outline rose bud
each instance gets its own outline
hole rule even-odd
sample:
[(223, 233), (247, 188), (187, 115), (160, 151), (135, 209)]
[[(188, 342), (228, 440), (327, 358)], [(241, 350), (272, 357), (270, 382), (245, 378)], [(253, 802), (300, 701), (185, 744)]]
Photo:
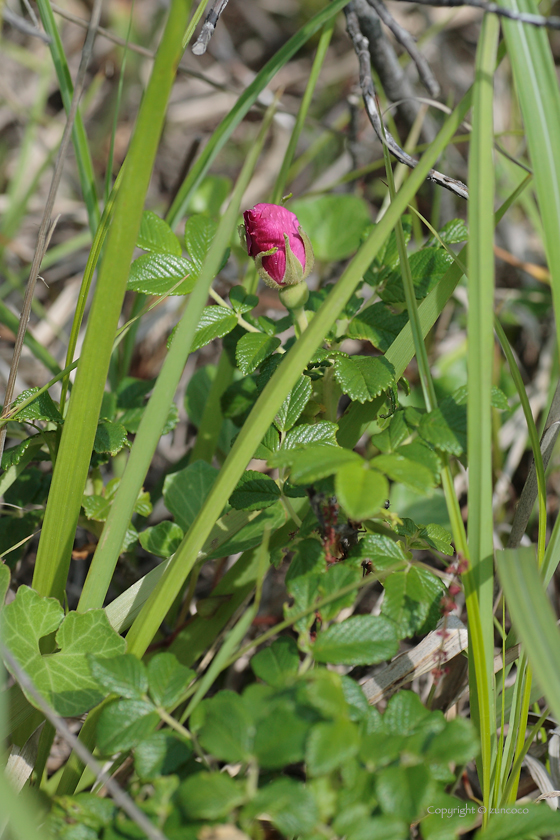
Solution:
[(280, 205), (260, 203), (250, 210), (244, 212), (244, 223), (239, 229), (242, 242), (246, 245), (249, 256), (254, 258), (259, 275), (269, 287), (277, 289), (301, 283), (311, 273), (314, 263), (314, 256), (309, 238), (303, 231), (295, 214)]

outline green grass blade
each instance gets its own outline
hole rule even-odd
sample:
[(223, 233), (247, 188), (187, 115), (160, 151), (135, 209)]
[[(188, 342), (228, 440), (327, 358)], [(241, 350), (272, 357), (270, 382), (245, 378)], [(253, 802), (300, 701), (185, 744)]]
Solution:
[(466, 96), (448, 119), (381, 221), (360, 249), (326, 299), (308, 327), (286, 355), (254, 406), (223, 466), (219, 476), (198, 516), (128, 634), (129, 651), (138, 656), (142, 656), (196, 561), (197, 556), (217, 516), (229, 498), (259, 442), (279, 409), (286, 396), (295, 384), (302, 371), (358, 285), (365, 271), (386, 239), (398, 219), (423, 182), (430, 169), (455, 132), (470, 104), (470, 97)]
[[(485, 15), (477, 52), (473, 100), (472, 136), (469, 157), (469, 177), (468, 312), (468, 348), (467, 355), (468, 389), (467, 418), (469, 485), (468, 496), (469, 512), (468, 545), (470, 564), (469, 576), (477, 604), (476, 612), (480, 625), (480, 637), (475, 645), (473, 637), (469, 646), (470, 694), (474, 720), (480, 730), (483, 801), (487, 809), (490, 804), (493, 750), (495, 751), (496, 726), (493, 662), (494, 648), (493, 601), (492, 442), (492, 411), (491, 407), (492, 367), (488, 360), (493, 358), (494, 340), (493, 319), (494, 275), (493, 241), (494, 237), (493, 78), (498, 44), (499, 24), (495, 16)], [(469, 609), (469, 628), (474, 617)]]
[[(551, 51), (547, 32), (543, 29), (504, 20), (503, 28), (524, 122), (544, 234), (544, 243), (548, 264), (552, 279), (553, 302), (556, 315), (557, 340), (560, 348), (560, 237), (558, 233), (560, 226), (560, 158), (557, 145), (560, 134), (560, 94), (554, 61)], [(538, 13), (538, 6), (531, 0), (501, 0), (500, 5), (512, 10), (522, 12)]]
[(190, 6), (189, 0), (174, 0), (141, 107), (131, 144), (99, 274), (82, 353), (63, 431), (36, 561), (33, 585), (41, 594), (63, 597), (68, 567), (104, 389), (117, 326), (147, 190), (163, 124), (166, 107), (181, 49), (181, 39)]
[(240, 175), (227, 210), (220, 222), (213, 244), (184, 314), (179, 324), (171, 347), (162, 367), (152, 394), (142, 418), (129, 459), (86, 579), (80, 600), (78, 609), (82, 611), (102, 605), (111, 580), (137, 496), (146, 475), (167, 417), (168, 411), (188, 357), (198, 322), (208, 297), (208, 291), (218, 271), (237, 221), (241, 200), (250, 180), (274, 113), (275, 106), (267, 112), (259, 137), (253, 146)]
[(546, 594), (536, 560), (534, 548), (507, 549), (496, 553), (498, 572), (514, 627), (525, 648), (529, 662), (555, 718), (560, 720), (560, 633), (556, 624), (556, 618)]
[(346, 5), (347, 0), (332, 0), (332, 2), (313, 17), (273, 56), (261, 70), (214, 132), (203, 151), (180, 188), (166, 218), (167, 222), (174, 228), (185, 212), (190, 196), (200, 183), (217, 155), (241, 121), (258, 99), (259, 95), (286, 63), (311, 37)]
[[(100, 218), (93, 166), (86, 135), (80, 112), (78, 109), (72, 131), (72, 135), (83, 196), (87, 210), (90, 230), (93, 237)], [(67, 113), (70, 108), (73, 92), (73, 86), (64, 51), (49, 0), (37, 0), (37, 5), (43, 26), (47, 34), (51, 37), (50, 51), (58, 80), (63, 103)]]

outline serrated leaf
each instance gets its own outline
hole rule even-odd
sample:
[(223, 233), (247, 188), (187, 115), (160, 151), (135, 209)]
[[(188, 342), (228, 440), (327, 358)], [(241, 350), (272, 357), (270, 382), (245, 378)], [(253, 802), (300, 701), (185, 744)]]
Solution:
[(393, 366), (383, 357), (355, 356), (349, 357), (337, 356), (334, 367), (335, 377), (341, 388), (343, 393), (347, 394), (353, 400), (364, 403), (373, 399), (393, 385), (395, 373)]
[(500, 410), (505, 411), (509, 410), (509, 403), (506, 395), (497, 387), (493, 386), (491, 394), (491, 404), (493, 408)]
[(104, 421), (98, 425), (95, 436), (93, 447), (94, 451), (100, 453), (108, 453), (114, 456), (123, 448), (128, 441), (127, 432), (123, 425), (110, 421)]
[(150, 695), (155, 704), (167, 710), (173, 709), (177, 704), (195, 675), (194, 671), (179, 663), (176, 657), (170, 653), (164, 652), (156, 654), (149, 662), (147, 669)]
[(257, 795), (243, 811), (243, 819), (257, 819), (261, 817), (271, 822), (274, 827), (286, 837), (292, 837), (306, 834), (313, 829), (319, 817), (316, 804), (313, 795), (304, 785), (289, 778), (278, 778), (258, 790)]
[[(280, 527), (285, 524), (286, 518), (285, 510), (281, 502), (277, 503), (262, 511), (256, 517), (227, 540), (220, 543), (216, 549), (208, 552), (207, 559), (214, 559), (241, 552), (247, 551), (262, 543), (263, 532), (267, 527), (272, 534)], [(240, 516), (242, 513), (234, 510), (222, 518), (222, 522), (228, 523), (226, 517), (234, 516)]]
[(254, 510), (266, 508), (275, 503), (281, 497), (281, 490), (273, 479), (257, 471), (251, 470), (246, 470), (242, 476), (230, 498), (229, 502), (235, 509), (242, 510)]
[(139, 534), (139, 539), (140, 543), (145, 550), (154, 555), (159, 557), (166, 558), (174, 554), (183, 539), (184, 533), (178, 524), (166, 520), (146, 529)]
[(144, 407), (145, 399), (154, 386), (156, 380), (150, 380), (140, 379), (133, 377), (125, 377), (119, 384), (117, 388), (117, 407), (120, 409), (128, 409)]
[(375, 790), (383, 812), (387, 814), (406, 819), (407, 823), (418, 819), (429, 804), (435, 792), (435, 785), (427, 768), (421, 765), (414, 766), (398, 766), (385, 768), (380, 771), (376, 779)]
[(168, 254), (158, 254), (154, 253), (140, 256), (132, 263), (127, 288), (130, 290), (152, 295), (185, 295), (191, 292), (196, 282), (197, 276), (195, 267), (191, 261), (185, 258)]
[(130, 654), (125, 654), (115, 657), (100, 658), (94, 654), (89, 653), (87, 657), (92, 675), (99, 685), (109, 694), (113, 693), (125, 698), (141, 700), (147, 692), (148, 684), (146, 669), (143, 663), (136, 657)]
[(255, 731), (252, 718), (241, 696), (233, 691), (222, 690), (209, 700), (203, 700), (191, 718), (191, 726), (203, 748), (220, 760), (231, 762), (244, 761), (248, 759), (251, 753)]
[(83, 496), (82, 501), (82, 505), (86, 519), (103, 522), (106, 521), (110, 511), (111, 501), (102, 496), (93, 494), (95, 495)]
[(306, 376), (301, 376), (294, 387), (285, 399), (275, 418), (275, 424), (281, 432), (285, 432), (292, 428), (299, 418), (308, 402), (312, 394), (313, 389), (310, 378)]
[(239, 314), (244, 314), (255, 308), (259, 302), (258, 296), (253, 294), (248, 293), (244, 287), (239, 285), (231, 288), (229, 292), (229, 298), (234, 311)]
[(237, 425), (241, 425), (247, 415), (256, 401), (260, 390), (253, 377), (247, 376), (242, 379), (233, 383), (229, 386), (221, 397), (221, 406), (224, 417), (232, 419)]
[[(82, 614), (71, 612), (65, 617), (62, 607), (56, 599), (42, 597), (28, 586), (20, 586), (15, 598), (1, 613), (3, 641), (33, 681), (39, 691), (60, 715), (67, 717), (79, 715), (87, 711), (102, 700), (104, 695), (93, 678), (85, 655), (92, 650), (93, 639), (97, 657), (111, 657), (123, 653), (126, 643), (111, 627), (103, 609), (89, 610)], [(58, 651), (45, 656), (41, 654), (39, 643), (41, 638), (55, 632)], [(35, 701), (29, 695), (28, 700), (35, 706)]]
[(270, 466), (291, 466), (290, 480), (294, 484), (308, 484), (335, 473), (344, 466), (351, 463), (362, 464), (362, 459), (358, 454), (350, 450), (322, 444), (316, 444), (305, 448), (299, 448), (286, 450), (282, 449), (271, 458), (269, 462)]
[(293, 594), (291, 587), (291, 581), (296, 578), (311, 574), (316, 575), (325, 571), (326, 565), (325, 552), (321, 543), (316, 539), (308, 538), (298, 543), (295, 550), (291, 563), (286, 575), (285, 581), (289, 592)]
[(338, 430), (338, 425), (330, 421), (322, 421), (315, 424), (301, 424), (289, 430), (285, 436), (282, 445), (282, 450), (287, 450), (318, 443), (327, 445), (338, 446), (336, 435)]
[(222, 773), (201, 772), (188, 776), (177, 792), (177, 796), (181, 809), (188, 819), (195, 820), (217, 819), (228, 817), (233, 809), (244, 802), (246, 797), (245, 785), (232, 779), (229, 775)]
[(421, 629), (432, 630), (433, 626), (423, 628), (427, 618), (431, 617), (431, 624), (435, 625), (440, 616), (439, 602), (443, 593), (443, 587), (439, 579), (425, 570), (410, 566), (406, 571), (392, 573), (385, 581), (385, 596), (382, 607), (382, 614), (394, 621), (400, 637), (405, 638), (413, 636)]
[(400, 535), (406, 537), (410, 548), (433, 548), (441, 552), (450, 556), (454, 555), (454, 550), (451, 544), (452, 536), (444, 527), (433, 523), (426, 526), (416, 523), (409, 518), (403, 517), (400, 523), (396, 524), (396, 532)]
[[(25, 439), (19, 444), (4, 451), (2, 458), (1, 466), (2, 470), (6, 470), (13, 466), (17, 466), (28, 450), (37, 448), (40, 449), (45, 443), (44, 434), (38, 434), (29, 437)], [(44, 433), (50, 436), (50, 432)], [(53, 437), (56, 433), (52, 433)]]
[(308, 772), (313, 776), (323, 775), (331, 772), (345, 763), (358, 753), (360, 741), (357, 725), (348, 720), (339, 720), (332, 722), (318, 723), (313, 727), (308, 740), (306, 750), (306, 764)]
[[(446, 244), (455, 244), (468, 240), (468, 229), (463, 219), (452, 219), (445, 224), (439, 231), (439, 239)], [(433, 237), (426, 243), (426, 247), (439, 247), (439, 240), (435, 237)]]
[[(20, 411), (15, 419), (16, 421), (31, 420), (41, 420), (55, 423), (59, 425), (63, 424), (63, 419), (57, 406), (47, 390), (37, 396), (32, 402)], [(37, 387), (22, 392), (12, 404), (11, 409), (15, 408), (41, 389)]]
[(375, 569), (384, 570), (401, 566), (407, 563), (407, 558), (400, 544), (384, 535), (373, 534), (365, 537), (355, 547), (351, 549), (348, 559), (360, 562), (365, 560), (369, 560)]
[(279, 338), (267, 336), (263, 333), (247, 333), (241, 337), (236, 346), (236, 358), (237, 364), (242, 373), (246, 375), (251, 373), (257, 369), (265, 359), (271, 355), (281, 344)]
[(168, 730), (154, 732), (154, 733), (139, 743), (135, 750), (134, 757), (134, 767), (139, 777), (143, 780), (153, 780), (162, 776), (168, 776), (178, 771), (188, 760), (192, 753), (192, 746), (176, 732)]
[(209, 251), (217, 229), (217, 222), (208, 216), (202, 215), (193, 215), (187, 221), (185, 227), (185, 244), (188, 252), (199, 273), (205, 258)]
[(347, 336), (351, 338), (370, 341), (372, 345), (385, 353), (408, 321), (408, 316), (404, 313), (395, 314), (382, 302), (378, 302), (360, 311), (350, 322), (346, 331)]
[(280, 448), (280, 435), (276, 427), (273, 425), (270, 426), (254, 454), (253, 453), (253, 458), (263, 460), (267, 460)]
[[(417, 300), (423, 300), (445, 274), (453, 262), (453, 258), (445, 251), (440, 248), (425, 248), (409, 256), (409, 264)], [(402, 283), (400, 268), (392, 271), (387, 278), (385, 285), (379, 293), (383, 301), (390, 304), (403, 304), (405, 300), (404, 289)]]
[[(340, 563), (337, 563), (330, 566), (320, 579), (319, 591), (322, 598), (333, 595), (345, 587), (351, 584), (356, 584), (362, 578), (363, 574), (362, 570), (351, 566), (347, 566)], [(325, 606), (321, 609), (321, 617), (323, 621), (329, 621), (335, 618), (342, 609), (353, 605), (357, 592), (353, 590), (348, 593), (338, 598)]]
[(457, 403), (453, 395), (442, 401), (439, 407), (422, 416), (418, 429), (420, 436), (439, 450), (460, 456), (466, 449), (467, 442), (466, 437), (467, 429), (466, 406)]
[(143, 213), (136, 246), (146, 251), (181, 256), (182, 250), (180, 242), (167, 223), (153, 212), (146, 209)]
[(382, 616), (364, 616), (352, 616), (339, 624), (334, 624), (319, 633), (313, 646), (313, 655), (316, 661), (334, 664), (355, 665), (374, 664), (391, 658), (398, 651), (398, 638), (395, 626), (392, 622)]
[(304, 759), (306, 741), (310, 727), (309, 708), (306, 709), (307, 714), (303, 715), (297, 707), (291, 707), (287, 704), (271, 710), (271, 714), (257, 722), (254, 746), (254, 752), (262, 768), (271, 769), (279, 769), (289, 764), (300, 762)]
[(296, 642), (290, 637), (283, 636), (253, 656), (250, 663), (253, 671), (257, 677), (272, 686), (279, 688), (296, 677), (299, 665), (299, 655)]
[(191, 352), (193, 352), (209, 343), (216, 338), (221, 338), (231, 332), (237, 325), (237, 317), (233, 311), (226, 307), (217, 305), (213, 306), (208, 306), (204, 308), (196, 329)]
[(172, 513), (180, 527), (186, 532), (196, 517), (204, 502), (219, 472), (216, 468), (212, 467), (204, 461), (196, 461), (179, 471), (166, 476), (163, 489), (163, 496), (167, 509)]
[(151, 702), (144, 700), (125, 699), (113, 702), (103, 708), (98, 721), (96, 731), (97, 745), (102, 753), (110, 755), (114, 753), (131, 749), (153, 733), (157, 726), (160, 719)]
[(386, 454), (375, 457), (370, 462), (371, 467), (385, 474), (392, 480), (403, 484), (418, 493), (426, 494), (436, 486), (436, 479), (432, 471), (418, 461), (414, 462), (396, 452), (391, 454)]
[(335, 481), (335, 493), (344, 510), (349, 517), (358, 521), (362, 521), (371, 517), (381, 508), (388, 496), (389, 488), (388, 483), (384, 475), (375, 469), (368, 468), (365, 462), (357, 463), (353, 462), (345, 465), (337, 471)]

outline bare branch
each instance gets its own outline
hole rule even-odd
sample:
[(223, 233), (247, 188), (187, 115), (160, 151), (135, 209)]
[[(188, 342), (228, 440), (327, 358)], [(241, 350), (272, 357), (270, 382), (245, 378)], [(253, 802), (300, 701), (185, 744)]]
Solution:
[(544, 27), (554, 29), (560, 29), (560, 17), (546, 17), (529, 13), (518, 12), (509, 10), (494, 3), (483, 0), (413, 0), (421, 5), (428, 5), (438, 7), (455, 7), (466, 6), (478, 8), (488, 13), (491, 13), (517, 22), (529, 24), (538, 27)]
[(382, 0), (366, 0), (393, 34), (397, 40), (408, 53), (417, 68), (420, 79), (426, 89), (432, 97), (437, 98), (440, 94), (440, 87), (432, 72), (426, 59), (418, 49), (413, 36), (396, 21), (387, 9)]
[(217, 23), (229, 0), (214, 0), (209, 12), (206, 17), (200, 33), (196, 41), (192, 47), (192, 53), (198, 56), (205, 53), (211, 38), (216, 28)]
[(48, 44), (51, 44), (51, 37), (41, 30), (36, 26), (30, 24), (23, 18), (14, 13), (8, 8), (4, 6), (1, 15), (3, 19), (15, 29), (29, 36), (38, 38)]
[[(404, 151), (397, 143), (390, 133), (382, 125), (381, 118), (378, 111), (375, 91), (371, 75), (370, 64), (369, 46), (368, 41), (361, 32), (358, 18), (354, 10), (354, 3), (350, 2), (344, 9), (347, 25), (347, 31), (353, 43), (359, 62), (359, 76), (363, 99), (368, 117), (380, 141), (386, 144), (391, 153), (398, 161), (411, 168), (416, 168), (418, 161)], [(468, 187), (461, 182), (432, 169), (426, 179), (444, 187), (464, 199), (468, 199)]]

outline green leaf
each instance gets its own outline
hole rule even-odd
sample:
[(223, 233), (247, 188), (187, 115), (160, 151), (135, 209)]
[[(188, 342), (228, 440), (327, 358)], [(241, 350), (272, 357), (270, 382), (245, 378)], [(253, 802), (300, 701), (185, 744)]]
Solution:
[(335, 446), (338, 446), (336, 435), (338, 428), (336, 423), (329, 421), (322, 421), (315, 424), (302, 424), (290, 429), (285, 436), (282, 445), (283, 450), (293, 449), (297, 447), (318, 443)]
[(251, 373), (257, 369), (265, 359), (271, 355), (281, 344), (280, 340), (275, 337), (270, 337), (262, 333), (245, 333), (238, 342), (236, 348), (236, 358), (237, 364), (242, 373), (246, 375)]
[(316, 259), (327, 262), (331, 262), (345, 259), (357, 251), (364, 233), (371, 225), (371, 219), (367, 203), (361, 198), (348, 194), (322, 196), (317, 198), (297, 200), (290, 203), (290, 209), (296, 214), (303, 229), (311, 240)]
[(351, 518), (360, 521), (370, 518), (378, 511), (388, 497), (389, 493), (388, 482), (381, 472), (369, 468), (365, 462), (359, 463), (352, 462), (345, 465), (337, 471), (335, 482), (335, 493), (346, 514)]
[(299, 418), (308, 402), (311, 396), (313, 388), (309, 377), (302, 375), (288, 396), (287, 396), (275, 418), (275, 424), (281, 432), (285, 432), (292, 428)]
[(455, 762), (457, 764), (466, 764), (476, 756), (479, 748), (476, 733), (472, 722), (464, 718), (458, 717), (449, 721), (442, 732), (433, 736), (429, 743), (428, 748), (425, 754), (427, 759), (439, 763)]
[[(55, 423), (61, 425), (64, 421), (56, 404), (52, 399), (49, 393), (45, 391), (38, 396), (28, 405), (20, 411), (15, 419), (18, 421), (29, 420), (41, 420)], [(12, 410), (40, 390), (36, 387), (22, 392), (12, 404)]]
[(145, 550), (152, 554), (159, 557), (166, 558), (175, 553), (184, 536), (184, 532), (178, 524), (168, 521), (163, 521), (152, 527), (146, 529), (140, 533), (139, 538), (140, 543)]
[[(267, 527), (272, 534), (280, 527), (285, 524), (286, 515), (282, 502), (278, 502), (264, 510), (256, 517), (226, 541), (219, 544), (217, 548), (208, 552), (207, 559), (215, 559), (249, 550), (262, 543), (263, 532)], [(227, 527), (227, 517), (232, 515), (239, 516), (239, 512), (231, 511), (221, 520)]]
[(263, 509), (275, 503), (281, 497), (281, 490), (273, 479), (257, 471), (251, 470), (246, 470), (240, 480), (229, 500), (233, 508), (240, 510), (252, 510)]
[(253, 456), (256, 459), (267, 460), (280, 448), (280, 435), (276, 427), (274, 425), (270, 426), (258, 447)]
[(195, 333), (191, 350), (193, 352), (209, 343), (214, 339), (223, 337), (232, 331), (237, 325), (237, 317), (233, 311), (227, 307), (217, 305), (213, 306), (208, 306), (204, 308)]
[(452, 536), (443, 526), (437, 524), (431, 523), (425, 526), (417, 524), (408, 518), (402, 517), (402, 524), (396, 524), (396, 533), (407, 538), (407, 543), (411, 549), (417, 549), (432, 548), (449, 556), (454, 555), (454, 550), (451, 544)]
[(381, 535), (374, 534), (364, 537), (351, 551), (348, 559), (358, 562), (365, 560), (369, 560), (375, 569), (385, 570), (395, 567), (401, 566), (407, 563), (407, 558), (403, 551), (401, 545), (388, 537)]
[(394, 314), (383, 302), (378, 302), (360, 311), (350, 322), (346, 331), (347, 336), (351, 338), (370, 341), (372, 345), (385, 353), (409, 320), (405, 313)]
[(305, 674), (306, 681), (304, 685), (305, 691), (304, 697), (307, 702), (320, 713), (322, 717), (336, 720), (348, 718), (348, 710), (340, 675), (324, 668), (317, 668)]
[(168, 730), (155, 732), (147, 738), (141, 741), (135, 749), (134, 758), (134, 764), (136, 772), (141, 779), (145, 781), (154, 780), (161, 776), (170, 775), (178, 771), (188, 760), (193, 752), (190, 744), (176, 732)]
[(466, 407), (458, 403), (455, 397), (451, 396), (442, 401), (439, 407), (422, 416), (418, 430), (421, 437), (439, 450), (460, 456), (466, 449), (466, 428), (467, 424)]
[(114, 456), (128, 443), (127, 431), (122, 424), (109, 421), (104, 421), (98, 425), (93, 446), (94, 451), (98, 453), (108, 453)]
[(104, 522), (108, 517), (111, 505), (111, 501), (100, 495), (93, 495), (89, 496), (84, 496), (82, 500), (82, 505), (86, 519)]
[(99, 658), (94, 654), (88, 654), (88, 660), (92, 675), (95, 679), (108, 693), (112, 693), (128, 699), (135, 699), (142, 700), (147, 691), (148, 683), (146, 668), (136, 657), (126, 653), (116, 657)]
[(193, 215), (187, 221), (185, 227), (185, 242), (186, 248), (197, 270), (197, 274), (199, 273), (205, 258), (211, 247), (218, 226), (216, 221), (204, 215)]
[(324, 775), (331, 772), (342, 765), (358, 753), (360, 741), (357, 726), (349, 720), (337, 720), (339, 721), (316, 724), (311, 731), (306, 748), (306, 763), (308, 771), (312, 776)]
[(177, 704), (195, 675), (192, 670), (180, 664), (173, 654), (165, 652), (156, 654), (148, 663), (148, 679), (150, 695), (155, 704), (167, 710), (173, 709)]
[(296, 578), (310, 574), (314, 574), (324, 572), (326, 567), (325, 552), (319, 540), (310, 538), (303, 540), (297, 544), (296, 549), (286, 576), (285, 581), (291, 594), (293, 594), (289, 586), (290, 582)]
[(257, 819), (261, 817), (271, 822), (274, 827), (286, 837), (305, 834), (312, 831), (319, 817), (313, 794), (304, 785), (289, 778), (279, 778), (260, 789), (251, 803), (243, 810), (242, 819)]
[(203, 179), (198, 187), (193, 193), (187, 205), (187, 211), (198, 214), (207, 214), (214, 217), (218, 216), (221, 208), (231, 189), (232, 183), (230, 179), (224, 176), (210, 174)]
[(193, 714), (190, 721), (191, 729), (196, 735), (203, 748), (220, 760), (231, 762), (244, 761), (248, 760), (252, 751), (253, 741), (255, 732), (253, 720), (241, 696), (233, 691), (222, 690), (209, 700), (202, 701)]
[[(398, 571), (388, 576), (385, 582), (385, 597), (382, 607), (382, 614), (394, 621), (400, 637), (405, 638), (411, 637), (421, 629), (428, 631), (433, 629), (441, 615), (439, 605), (443, 592), (443, 587), (441, 581), (426, 570), (410, 566), (406, 571)], [(429, 616), (431, 620), (428, 628), (423, 627)]]
[(0, 468), (4, 471), (8, 470), (10, 467), (18, 465), (29, 449), (33, 450), (34, 448), (38, 450), (45, 444), (45, 434), (54, 440), (56, 433), (47, 432), (42, 434), (33, 435), (25, 439), (19, 444), (4, 451)]
[(359, 684), (349, 676), (344, 675), (340, 677), (344, 695), (348, 708), (348, 714), (351, 720), (356, 722), (364, 720), (367, 720), (371, 708), (365, 695)]
[(109, 755), (114, 753), (131, 749), (153, 733), (159, 723), (160, 719), (151, 702), (144, 700), (125, 699), (113, 702), (103, 708), (99, 717), (96, 733), (97, 737), (97, 745), (102, 753)]
[(334, 664), (356, 665), (371, 664), (388, 660), (398, 651), (398, 639), (395, 625), (387, 619), (381, 616), (355, 616), (345, 620), (341, 623), (332, 625), (325, 630), (318, 633), (316, 641), (313, 647), (313, 655), (316, 661)]
[(369, 401), (388, 389), (393, 385), (395, 373), (394, 366), (383, 357), (357, 356), (348, 357), (337, 356), (334, 367), (335, 377), (341, 388), (343, 393), (347, 394), (353, 400), (362, 403)]
[(132, 263), (127, 288), (130, 290), (152, 295), (185, 295), (190, 293), (194, 287), (197, 277), (193, 263), (185, 258), (168, 254), (158, 254), (154, 253), (140, 256)]
[(186, 532), (196, 517), (217, 476), (219, 471), (204, 461), (197, 461), (182, 470), (166, 476), (163, 489), (163, 497), (167, 508), (174, 516), (181, 528)]
[(304, 760), (305, 752), (305, 746), (311, 722), (308, 718), (309, 709), (306, 716), (300, 715), (296, 709), (285, 706), (279, 706), (271, 710), (271, 714), (257, 722), (254, 746), (254, 752), (262, 768), (273, 769), (279, 769), (284, 767), (288, 764), (297, 763)]
[[(123, 653), (126, 643), (111, 627), (103, 609), (90, 610), (82, 614), (71, 612), (65, 618), (62, 607), (56, 599), (42, 597), (28, 586), (20, 586), (14, 600), (4, 608), (1, 614), (3, 641), (33, 681), (38, 690), (60, 715), (69, 717), (82, 714), (101, 701), (104, 697), (91, 673), (85, 654), (93, 650), (98, 657), (111, 657)], [(40, 639), (56, 631), (55, 640), (59, 650), (45, 656), (40, 653)], [(28, 700), (34, 705), (35, 701), (29, 695)]]
[(401, 735), (405, 737), (412, 736), (418, 728), (430, 718), (431, 712), (426, 709), (417, 695), (411, 691), (400, 691), (390, 699), (382, 719), (384, 732), (389, 735)]
[(10, 569), (4, 563), (0, 563), (0, 611), (4, 603), (9, 587), (10, 583)]
[(238, 314), (242, 315), (254, 309), (259, 304), (259, 299), (257, 295), (248, 293), (243, 286), (239, 285), (240, 286), (233, 286), (229, 292), (229, 299), (234, 311)]
[(255, 654), (251, 660), (251, 667), (256, 676), (273, 687), (280, 688), (296, 677), (300, 661), (296, 643), (292, 637), (282, 636), (271, 645)]
[(528, 803), (513, 805), (509, 813), (496, 814), (492, 816), (487, 827), (478, 831), (475, 836), (475, 840), (529, 840), (536, 837), (556, 837), (560, 832), (560, 813), (551, 811), (548, 807), (544, 808), (540, 805)]
[(385, 768), (379, 772), (376, 780), (375, 789), (381, 807), (384, 813), (405, 819), (409, 823), (419, 819), (423, 811), (430, 803), (430, 797), (435, 793), (435, 787), (428, 769), (421, 765), (407, 767), (403, 766)]
[(436, 486), (436, 478), (430, 469), (417, 461), (412, 461), (398, 453), (377, 456), (370, 461), (371, 467), (387, 475), (390, 479), (401, 483), (418, 493), (425, 495)]
[(344, 465), (354, 463), (360, 465), (363, 461), (358, 454), (350, 450), (322, 444), (318, 444), (305, 448), (281, 450), (269, 460), (269, 466), (291, 466), (290, 481), (295, 484), (309, 484), (336, 472)]
[(243, 803), (246, 797), (244, 785), (234, 780), (228, 775), (224, 773), (201, 772), (190, 776), (184, 781), (177, 792), (177, 796), (181, 810), (187, 818), (193, 820), (218, 819), (228, 817), (233, 809)]
[(177, 237), (166, 222), (151, 211), (147, 210), (143, 214), (140, 228), (137, 240), (137, 247), (146, 251), (155, 252), (177, 256), (181, 256), (182, 250), (181, 245)]
[[(445, 224), (439, 231), (439, 238), (446, 244), (455, 244), (468, 240), (468, 229), (463, 219), (452, 219)], [(439, 240), (434, 237), (427, 242), (427, 247), (440, 247)]]
[[(453, 262), (453, 258), (445, 251), (440, 248), (425, 248), (409, 256), (409, 263), (417, 301), (426, 297), (429, 293), (446, 273)], [(404, 304), (405, 298), (400, 268), (397, 268), (390, 273), (383, 288), (379, 293), (383, 301), (390, 304)]]
[[(357, 582), (362, 576), (362, 570), (338, 563), (331, 565), (321, 577), (319, 589), (321, 597), (326, 597), (334, 594), (341, 589), (349, 585)], [(328, 621), (334, 619), (342, 609), (353, 605), (356, 595), (354, 590), (324, 606), (321, 611), (321, 617), (323, 621)]]
[(254, 378), (247, 376), (242, 379), (233, 383), (225, 391), (221, 398), (221, 406), (224, 417), (231, 418), (239, 427), (243, 423), (255, 403), (258, 396), (259, 390)]

